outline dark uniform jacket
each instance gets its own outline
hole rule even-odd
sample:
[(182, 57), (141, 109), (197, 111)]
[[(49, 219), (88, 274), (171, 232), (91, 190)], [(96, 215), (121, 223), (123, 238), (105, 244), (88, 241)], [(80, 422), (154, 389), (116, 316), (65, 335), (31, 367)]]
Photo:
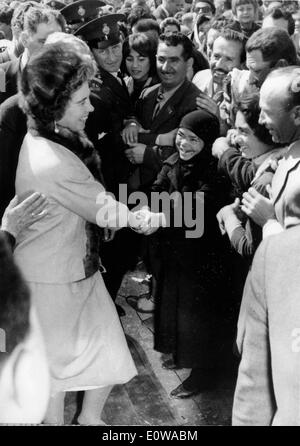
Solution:
[(123, 142), (121, 135), (124, 119), (133, 113), (131, 100), (125, 84), (122, 86), (116, 78), (108, 72), (100, 68), (99, 74), (92, 84), (92, 91), (97, 95), (102, 106), (99, 107), (99, 120), (105, 119), (105, 125), (103, 129), (104, 136), (99, 139), (96, 148), (102, 160), (102, 170), (108, 190), (116, 193), (118, 184), (126, 181), (132, 168), (124, 153), (127, 147)]
[(18, 90), (17, 86), (18, 74), (20, 72), (21, 68), (21, 56), (17, 59), (0, 64), (0, 69), (2, 69), (5, 73), (5, 92), (0, 92), (0, 103), (2, 103), (8, 98), (16, 94)]

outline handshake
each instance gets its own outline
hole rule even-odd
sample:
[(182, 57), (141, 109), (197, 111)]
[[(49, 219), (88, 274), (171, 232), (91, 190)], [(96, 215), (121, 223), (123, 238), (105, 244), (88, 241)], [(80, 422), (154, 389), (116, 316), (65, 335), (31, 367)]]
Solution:
[(164, 213), (154, 213), (149, 210), (149, 208), (142, 208), (141, 210), (134, 212), (130, 212), (128, 221), (129, 223), (129, 227), (140, 234), (146, 235), (150, 235), (156, 231), (160, 227), (166, 227), (166, 219)]

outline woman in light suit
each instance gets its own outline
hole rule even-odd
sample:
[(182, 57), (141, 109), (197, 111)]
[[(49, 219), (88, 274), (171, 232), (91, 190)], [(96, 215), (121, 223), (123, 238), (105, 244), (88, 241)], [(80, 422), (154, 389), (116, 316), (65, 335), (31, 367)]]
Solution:
[(136, 375), (136, 369), (132, 359), (113, 303), (106, 289), (99, 271), (101, 264), (98, 251), (99, 227), (118, 229), (129, 225), (137, 227), (139, 223), (125, 205), (117, 202), (107, 194), (99, 179), (99, 162), (89, 141), (84, 132), (86, 119), (93, 109), (89, 99), (89, 81), (94, 74), (94, 67), (91, 57), (86, 53), (80, 52), (70, 43), (56, 43), (45, 46), (36, 56), (32, 57), (24, 69), (20, 81), (21, 106), (28, 116), (28, 130), (21, 149), (16, 177), (16, 192), (21, 197), (27, 196), (31, 191), (38, 190), (48, 198), (48, 211), (46, 216), (19, 234), (15, 251), (15, 258), (30, 287), (33, 303), (37, 310), (45, 339), (51, 375), (51, 398), (45, 420), (46, 423), (63, 423), (65, 391), (85, 390), (82, 410), (78, 418), (78, 424), (103, 424), (100, 417), (105, 402), (113, 385), (127, 382)]

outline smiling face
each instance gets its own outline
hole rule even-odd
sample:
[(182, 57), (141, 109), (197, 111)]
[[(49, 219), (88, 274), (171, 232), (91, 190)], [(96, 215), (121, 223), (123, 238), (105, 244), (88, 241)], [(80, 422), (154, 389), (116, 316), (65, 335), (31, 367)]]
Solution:
[(147, 79), (149, 75), (150, 65), (150, 61), (149, 57), (147, 57), (143, 56), (136, 51), (132, 49), (131, 48), (129, 55), (127, 56), (125, 61), (128, 72), (132, 77), (134, 80), (141, 81), (147, 80)]
[(187, 74), (188, 67), (193, 63), (192, 57), (186, 61), (183, 56), (183, 46), (180, 44), (176, 46), (167, 46), (164, 42), (160, 42), (158, 46), (157, 55), (157, 71), (162, 83), (162, 85), (165, 90), (169, 90), (174, 88), (181, 84), (184, 80)]
[(98, 66), (102, 68), (108, 72), (118, 72), (122, 61), (122, 43), (120, 42), (115, 45), (111, 45), (104, 49), (92, 49), (93, 54)]
[(203, 140), (201, 139), (190, 130), (183, 128), (179, 128), (177, 133), (175, 142), (179, 155), (182, 160), (187, 161), (191, 159), (196, 155), (201, 152), (204, 146)]
[(275, 143), (290, 143), (295, 140), (295, 136), (299, 130), (295, 121), (295, 107), (291, 110), (286, 109), (287, 88), (287, 84), (283, 79), (273, 78), (271, 79), (267, 79), (263, 85), (260, 92), (260, 107), (261, 111), (259, 121), (262, 125), (263, 123), (269, 131)]
[(89, 97), (90, 93), (88, 82), (84, 82), (80, 88), (73, 93), (69, 102), (66, 108), (63, 116), (57, 123), (61, 126), (66, 128), (74, 132), (79, 132), (83, 131), (85, 127), (86, 121), (90, 112), (94, 110), (93, 106), (91, 105)]
[(221, 84), (225, 76), (234, 68), (239, 68), (241, 63), (242, 43), (237, 41), (227, 40), (220, 36), (215, 39), (211, 56), (210, 61), (210, 65), (213, 77), (214, 83)]
[(268, 146), (260, 141), (254, 133), (254, 132), (247, 123), (245, 118), (242, 112), (238, 109), (236, 116), (235, 126), (237, 131), (237, 136), (235, 140), (239, 146), (243, 156), (248, 159), (251, 159), (261, 155), (268, 150)]

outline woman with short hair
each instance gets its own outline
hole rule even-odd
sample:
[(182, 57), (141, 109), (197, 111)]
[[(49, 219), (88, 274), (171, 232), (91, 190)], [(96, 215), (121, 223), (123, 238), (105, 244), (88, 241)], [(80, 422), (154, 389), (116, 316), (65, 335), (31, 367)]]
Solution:
[(127, 382), (137, 373), (133, 362), (113, 303), (106, 289), (100, 272), (99, 245), (100, 238), (99, 227), (119, 229), (128, 225), (128, 221), (134, 222), (134, 216), (125, 205), (117, 202), (108, 195), (100, 182), (99, 161), (84, 131), (86, 120), (93, 109), (89, 97), (89, 80), (94, 76), (94, 63), (90, 55), (80, 50), (70, 42), (59, 42), (50, 45), (46, 44), (41, 51), (31, 58), (22, 72), (20, 80), (20, 103), (28, 118), (28, 130), (21, 149), (16, 177), (16, 192), (21, 198), (36, 189), (48, 197), (47, 215), (19, 234), (15, 251), (15, 257), (30, 287), (33, 303), (37, 310), (45, 339), (51, 374), (51, 398), (45, 420), (46, 423), (63, 424), (65, 391), (85, 390), (82, 409), (78, 419), (78, 424), (103, 424), (100, 417), (105, 402), (113, 385)]

